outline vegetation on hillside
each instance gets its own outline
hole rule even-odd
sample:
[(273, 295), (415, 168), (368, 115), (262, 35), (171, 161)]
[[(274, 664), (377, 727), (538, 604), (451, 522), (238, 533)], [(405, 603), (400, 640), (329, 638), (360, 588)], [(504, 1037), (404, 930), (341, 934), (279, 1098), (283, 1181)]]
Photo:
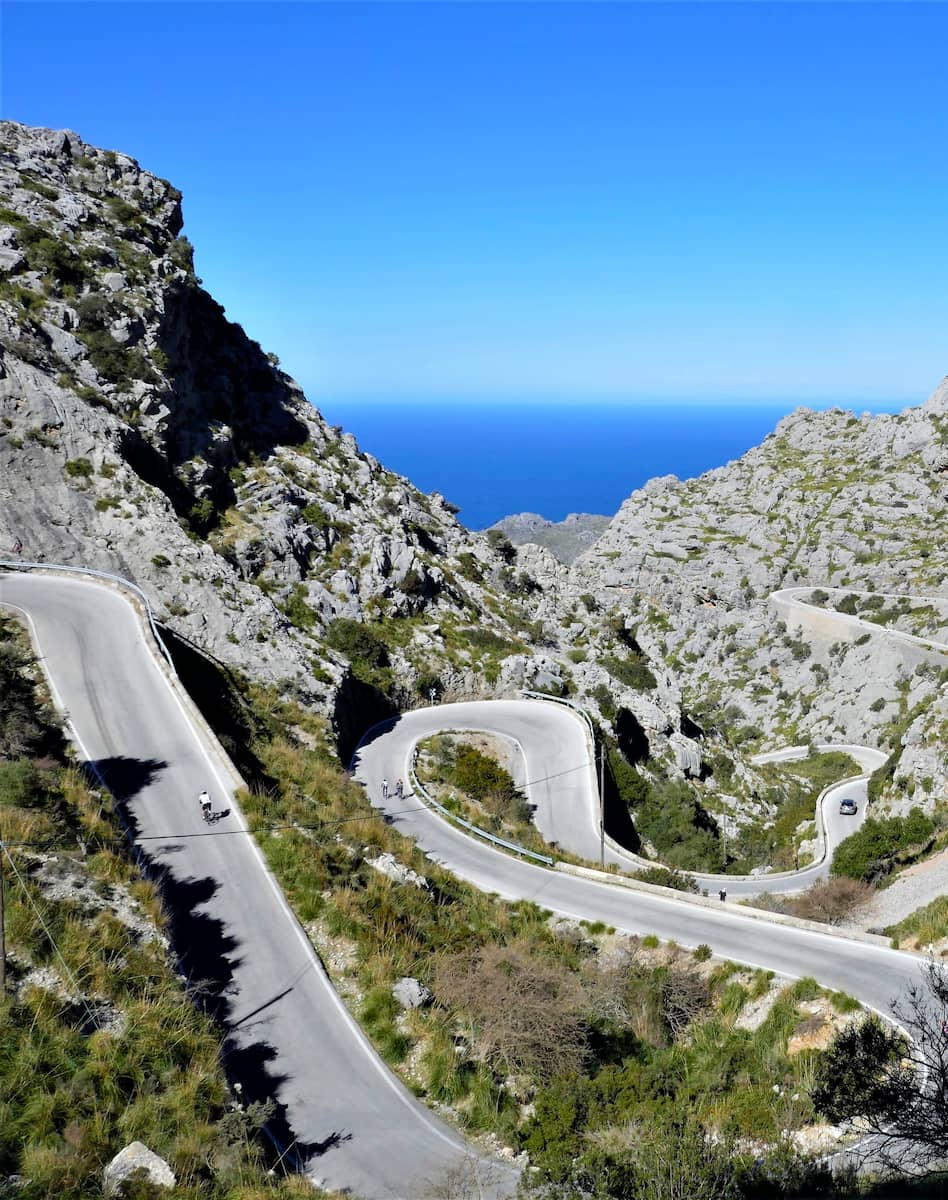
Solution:
[(178, 1179), (175, 1196), (211, 1198), (314, 1194), (307, 1183), (269, 1175), (261, 1130), (268, 1113), (266, 1105), (243, 1106), (229, 1090), (220, 1062), (221, 1034), (184, 991), (164, 934), (165, 921), (155, 888), (140, 876), (109, 798), (91, 787), (68, 758), (57, 717), (37, 694), (37, 670), (15, 625), (0, 617), (0, 827), (5, 845), (7, 993), (0, 997), (0, 1176), (19, 1176), (16, 1192), (24, 1200), (101, 1195), (102, 1168), (126, 1145), (137, 1138), (169, 1162)]
[(446, 808), (489, 832), (515, 840), (521, 845), (543, 852), (549, 850), (532, 822), (532, 808), (506, 768), (498, 760), (497, 749), (485, 735), (440, 734), (419, 743), (416, 772), (425, 789)]
[[(383, 1054), (419, 1096), (449, 1108), (468, 1133), (492, 1133), (516, 1149), (527, 1149), (541, 1185), (560, 1190), (586, 1179), (602, 1197), (627, 1195), (612, 1181), (627, 1155), (632, 1130), (652, 1127), (660, 1138), (727, 1146), (729, 1170), (748, 1196), (770, 1194), (763, 1182), (792, 1162), (795, 1179), (808, 1173), (782, 1133), (813, 1118), (805, 1086), (819, 1052), (791, 1039), (829, 1028), (853, 1002), (823, 993), (810, 981), (787, 987), (763, 973), (712, 962), (707, 946), (692, 954), (652, 938), (625, 937), (603, 927), (560, 921), (531, 902), (505, 903), (477, 891), (439, 868), (381, 818), (334, 759), (323, 723), (286, 700), (252, 687), (246, 698), (267, 726), (252, 748), (276, 786), (244, 796), (243, 804), (270, 863), (332, 972), (337, 986)], [(419, 979), (432, 992), (431, 1004), (403, 1012), (393, 995), (392, 987), (403, 975)], [(462, 772), (473, 767), (475, 792), (489, 775), (485, 798), (502, 782), (495, 762), (461, 752)], [(416, 874), (398, 882), (377, 868), (382, 854), (389, 854)], [(761, 1021), (740, 1019), (752, 1006), (763, 1006)], [(755, 1140), (753, 1156), (736, 1147), (740, 1138)], [(445, 759), (457, 763), (457, 744)], [(708, 1164), (722, 1161), (714, 1150)]]

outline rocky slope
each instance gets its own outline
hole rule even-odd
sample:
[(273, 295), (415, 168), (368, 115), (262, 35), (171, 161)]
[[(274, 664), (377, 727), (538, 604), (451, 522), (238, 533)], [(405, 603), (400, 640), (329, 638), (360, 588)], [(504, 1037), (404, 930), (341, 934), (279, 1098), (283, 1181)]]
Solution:
[[(774, 589), (795, 585), (846, 590), (948, 597), (944, 549), (948, 512), (948, 384), (946, 380), (924, 405), (890, 417), (799, 410), (784, 419), (765, 441), (738, 461), (686, 482), (671, 476), (653, 480), (629, 498), (593, 548), (576, 562), (560, 594), (575, 600), (584, 593), (624, 614), (651, 663), (660, 664), (678, 681), (686, 710), (703, 734), (716, 733), (736, 747), (816, 740), (856, 741), (893, 747), (895, 753), (885, 794), (888, 805), (899, 812), (917, 803), (928, 809), (948, 795), (946, 657), (911, 653), (882, 637), (787, 629), (769, 598)], [(874, 611), (906, 628), (938, 630), (941, 619), (912, 620), (879, 604)], [(831, 598), (817, 594), (815, 603), (833, 607)]]
[[(326, 424), (292, 379), (223, 312), (194, 275), (191, 246), (182, 235), (181, 194), (125, 155), (88, 146), (75, 133), (33, 129), (6, 121), (0, 128), (0, 549), (8, 553), (19, 538), (25, 558), (89, 566), (129, 576), (148, 591), (165, 625), (223, 661), (263, 681), (289, 683), (302, 697), (332, 706), (348, 677), (344, 659), (356, 660), (364, 676), (394, 697), (412, 691), (484, 691), (522, 681), (555, 685), (560, 669), (533, 652), (523, 601), (531, 588), (485, 538), (467, 533), (441, 495), (425, 495), (360, 451), (353, 438)], [(375, 620), (378, 635), (362, 643), (347, 621)]]
[(656, 479), (632, 496), (590, 549), (569, 568), (540, 544), (544, 534), (588, 536), (590, 520), (578, 514), (558, 526), (519, 517), (512, 528), (480, 535), (463, 529), (443, 496), (422, 494), (323, 421), (293, 380), (227, 316), (195, 277), (178, 191), (122, 154), (90, 147), (76, 135), (6, 123), (0, 124), (0, 551), (23, 542), (23, 557), (116, 571), (140, 583), (173, 634), (256, 681), (273, 684), (334, 716), (342, 747), (380, 714), (436, 697), (502, 695), (522, 687), (575, 696), (599, 717), (632, 763), (653, 780), (688, 778), (702, 803), (739, 821), (767, 814), (759, 780), (744, 762), (746, 749), (801, 739), (897, 741), (900, 753), (888, 791), (891, 803), (933, 802), (944, 786), (945, 703), (937, 691), (938, 663), (907, 660), (893, 647), (805, 639), (780, 626), (768, 593), (785, 584), (946, 592), (941, 563), (948, 471), (946, 387), (920, 409), (891, 418), (797, 412), (741, 461), (688, 482)]
[(592, 546), (600, 534), (609, 525), (610, 517), (585, 513), (570, 513), (563, 521), (553, 522), (538, 514), (526, 512), (505, 517), (491, 527), (502, 532), (513, 544), (518, 546), (529, 542), (549, 550), (560, 562), (569, 563)]
[[(556, 581), (545, 591), (504, 536), (471, 534), (456, 521), (453, 508), (440, 494), (426, 495), (361, 451), (352, 436), (326, 424), (295, 383), (213, 300), (194, 273), (191, 246), (182, 235), (181, 193), (124, 154), (87, 145), (76, 133), (0, 123), (0, 554), (22, 542), (22, 557), (117, 572), (144, 587), (166, 629), (255, 681), (273, 684), (334, 715), (345, 745), (382, 712), (441, 696), (508, 694), (522, 686), (563, 693), (572, 664), (557, 653)], [(660, 728), (677, 727), (678, 715), (670, 693)]]

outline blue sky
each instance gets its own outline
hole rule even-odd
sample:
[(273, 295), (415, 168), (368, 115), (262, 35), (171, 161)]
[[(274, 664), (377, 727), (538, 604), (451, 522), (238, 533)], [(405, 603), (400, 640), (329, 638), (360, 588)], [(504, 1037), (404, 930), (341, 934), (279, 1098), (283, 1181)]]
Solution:
[(697, 4), (27, 3), (3, 4), (1, 110), (16, 121), (76, 129), (89, 142), (126, 151), (182, 188), (200, 275), (229, 311), (304, 384), (315, 403), (329, 397), (634, 398), (640, 397), (922, 399), (948, 370), (948, 96), (943, 85), (948, 6), (937, 4)]

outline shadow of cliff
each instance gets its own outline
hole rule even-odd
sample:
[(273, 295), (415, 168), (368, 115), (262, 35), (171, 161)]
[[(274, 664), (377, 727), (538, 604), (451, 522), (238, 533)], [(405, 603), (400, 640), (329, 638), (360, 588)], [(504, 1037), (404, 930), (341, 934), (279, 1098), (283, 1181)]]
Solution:
[[(358, 679), (349, 671), (336, 695), (333, 716), (338, 757), (341, 763), (348, 765), (365, 730), (390, 718), (398, 720), (398, 710), (393, 701), (376, 689)], [(371, 741), (383, 731), (372, 735)]]
[(240, 681), (229, 667), (167, 626), (160, 626), (161, 635), (172, 657), (179, 679), (248, 785), (267, 791), (276, 788), (276, 780), (268, 774), (252, 747), (255, 740), (267, 736), (268, 731), (264, 723), (242, 698)]
[(307, 1143), (299, 1141), (278, 1093), (290, 1078), (272, 1067), (278, 1053), (266, 1040), (247, 1041), (253, 1017), (266, 1011), (292, 990), (292, 985), (273, 995), (248, 1014), (236, 994), (235, 973), (243, 960), (242, 946), (223, 921), (203, 910), (210, 900), (221, 895), (221, 884), (211, 876), (197, 877), (180, 875), (166, 859), (183, 850), (172, 833), (166, 839), (140, 841), (141, 829), (135, 809), (135, 798), (168, 766), (164, 762), (117, 757), (86, 762), (86, 770), (109, 789), (135, 850), (142, 873), (157, 887), (167, 919), (170, 942), (191, 999), (218, 1027), (222, 1034), (222, 1062), (231, 1086), (239, 1084), (243, 1103), (272, 1101), (275, 1110), (266, 1127), (273, 1163), (287, 1169), (302, 1170), (309, 1161), (349, 1138), (345, 1131), (333, 1130), (318, 1142)]
[[(257, 456), (265, 458), (279, 446), (303, 445), (309, 437), (308, 428), (295, 412), (302, 398), (299, 391), (237, 323), (227, 320), (223, 307), (193, 281), (181, 281), (168, 288), (158, 342), (167, 360), (167, 371), (174, 393), (174, 403), (164, 428), (164, 451), (173, 467), (199, 456), (212, 465), (229, 456), (230, 464)], [(221, 430), (226, 425), (230, 435), (222, 440)]]

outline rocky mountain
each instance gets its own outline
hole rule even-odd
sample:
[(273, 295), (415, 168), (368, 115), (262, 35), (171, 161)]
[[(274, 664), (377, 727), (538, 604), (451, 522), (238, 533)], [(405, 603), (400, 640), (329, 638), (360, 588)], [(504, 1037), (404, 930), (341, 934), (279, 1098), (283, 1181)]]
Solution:
[(580, 554), (589, 549), (609, 523), (610, 517), (584, 513), (570, 513), (561, 522), (553, 522), (538, 514), (526, 512), (505, 517), (490, 527), (503, 533), (516, 546), (529, 542), (549, 550), (560, 562), (570, 563)]
[[(805, 638), (771, 601), (771, 592), (790, 586), (811, 586), (816, 605), (833, 607), (833, 596), (846, 606), (847, 590), (945, 598), (948, 613), (948, 572), (944, 556), (948, 519), (948, 384), (945, 380), (925, 404), (897, 415), (857, 416), (839, 409), (818, 413), (802, 409), (786, 417), (765, 441), (738, 461), (686, 482), (670, 476), (653, 480), (630, 497), (592, 549), (577, 560), (560, 592), (576, 602), (585, 593), (598, 605), (621, 611), (654, 670), (667, 670), (680, 685), (682, 702), (695, 728), (722, 736), (733, 747), (838, 740), (892, 746), (894, 753), (884, 798), (896, 812), (917, 804), (929, 809), (948, 789), (945, 656), (909, 654), (887, 639), (867, 635), (848, 640), (833, 629), (821, 634), (808, 622)], [(903, 604), (902, 627), (910, 628), (912, 611), (933, 609), (928, 600)], [(893, 606), (881, 600), (867, 611), (882, 625)]]
[[(272, 685), (333, 717), (343, 759), (355, 736), (380, 715), (438, 697), (504, 695), (524, 687), (576, 698), (598, 718), (633, 775), (625, 791), (674, 783), (685, 824), (770, 817), (746, 750), (810, 737), (898, 743), (887, 794), (891, 805), (933, 800), (943, 786), (946, 722), (937, 661), (909, 663), (894, 646), (800, 638), (772, 606), (769, 593), (788, 584), (946, 594), (942, 564), (948, 471), (946, 387), (921, 408), (891, 418), (797, 411), (745, 458), (695, 480), (657, 479), (635, 493), (594, 541), (601, 518), (577, 513), (558, 525), (526, 513), (480, 535), (465, 530), (442, 495), (424, 495), (322, 419), (294, 381), (220, 308), (195, 275), (177, 190), (124, 154), (91, 147), (76, 134), (0, 124), (0, 552), (22, 542), (23, 558), (93, 567), (130, 577), (145, 590), (179, 649), (191, 646), (248, 679)], [(590, 544), (571, 566), (560, 562), (584, 539)]]
[[(352, 437), (327, 424), (294, 383), (201, 286), (182, 227), (181, 194), (126, 155), (89, 146), (77, 135), (4, 123), (0, 130), (0, 550), (22, 543), (24, 558), (88, 566), (127, 575), (153, 598), (160, 620), (174, 633), (260, 681), (290, 685), (302, 698), (333, 708), (358, 675), (393, 702), (417, 692), (482, 691), (517, 682), (557, 684), (558, 668), (532, 652), (524, 597), (531, 587), (485, 539), (459, 526), (452, 506), (438, 494), (426, 495), (361, 451)], [(371, 622), (373, 632), (363, 636), (354, 624)]]
[[(555, 581), (548, 596), (502, 533), (472, 534), (457, 522), (453, 506), (438, 494), (426, 495), (361, 450), (351, 436), (325, 422), (294, 381), (224, 311), (195, 276), (191, 246), (182, 233), (181, 193), (122, 153), (92, 147), (73, 132), (35, 129), (7, 121), (0, 126), (0, 553), (22, 542), (22, 558), (86, 566), (123, 575), (143, 587), (179, 647), (190, 646), (252, 680), (278, 686), (334, 717), (344, 755), (354, 736), (380, 715), (435, 697), (507, 694), (523, 686), (565, 693), (573, 665), (560, 655)], [(677, 727), (677, 711), (662, 712), (660, 727)]]

